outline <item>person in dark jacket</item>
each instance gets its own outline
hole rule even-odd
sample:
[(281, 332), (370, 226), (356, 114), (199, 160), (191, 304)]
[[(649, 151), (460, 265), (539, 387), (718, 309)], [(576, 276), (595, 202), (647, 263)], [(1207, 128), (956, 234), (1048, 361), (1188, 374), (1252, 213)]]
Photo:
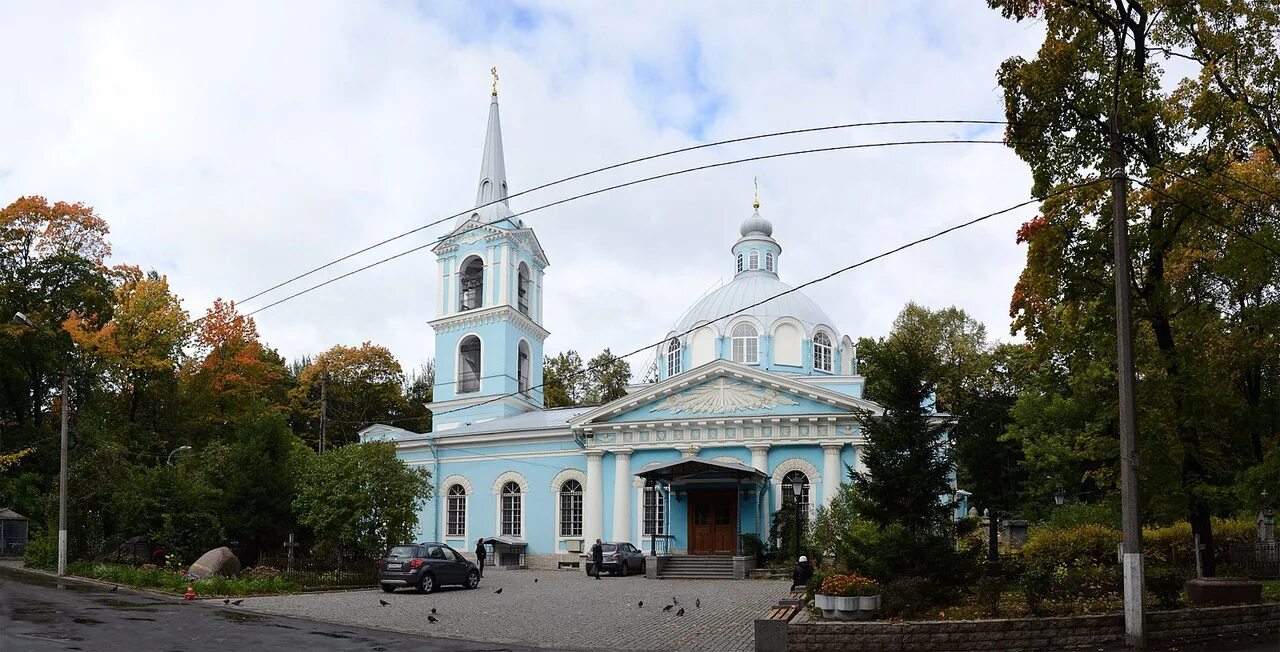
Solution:
[(477, 559), (477, 564), (479, 568), (479, 573), (480, 577), (483, 577), (483, 571), (485, 563), (486, 551), (483, 538), (477, 540), (475, 552)]
[(796, 587), (805, 588), (813, 576), (814, 571), (812, 565), (808, 560), (806, 556), (800, 556), (793, 572), (793, 584), (790, 586), (793, 591)]
[(601, 568), (603, 561), (603, 553), (602, 540), (598, 538), (590, 549), (591, 557), (591, 562), (594, 567), (594, 573), (595, 579), (600, 580)]

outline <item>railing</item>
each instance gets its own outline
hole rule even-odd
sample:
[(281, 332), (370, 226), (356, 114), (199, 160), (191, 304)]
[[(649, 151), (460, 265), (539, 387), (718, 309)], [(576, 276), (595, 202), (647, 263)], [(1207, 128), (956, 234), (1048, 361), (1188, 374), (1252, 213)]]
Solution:
[(296, 582), (302, 586), (303, 590), (314, 590), (340, 588), (371, 587), (375, 585), (377, 580), (377, 560), (331, 556), (296, 556), (290, 561), (286, 555), (264, 555), (258, 561), (258, 566), (269, 566), (280, 571), (280, 577)]
[[(1245, 576), (1253, 578), (1280, 578), (1280, 542), (1261, 543), (1250, 545), (1226, 546), (1214, 546), (1219, 576)], [(1186, 550), (1178, 548), (1165, 552), (1173, 565), (1192, 569), (1196, 568), (1193, 552), (1188, 545)]]

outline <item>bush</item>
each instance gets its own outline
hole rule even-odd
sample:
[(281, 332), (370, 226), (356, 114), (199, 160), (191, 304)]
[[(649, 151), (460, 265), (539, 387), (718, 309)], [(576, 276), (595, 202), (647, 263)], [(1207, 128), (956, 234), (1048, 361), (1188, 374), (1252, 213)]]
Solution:
[(1121, 516), (1118, 505), (1096, 503), (1092, 504), (1080, 503), (1073, 503), (1058, 508), (1051, 512), (1046, 524), (1055, 529), (1062, 529), (1085, 525), (1099, 525), (1115, 529), (1121, 529)]
[(747, 557), (754, 557), (758, 566), (762, 565), (766, 562), (767, 547), (764, 541), (758, 535), (751, 533), (741, 535), (741, 542), (742, 554)]
[(1002, 577), (984, 577), (977, 581), (975, 594), (979, 602), (984, 608), (987, 616), (994, 618), (999, 618), (999, 602), (1008, 585), (1006, 578)]
[(1148, 591), (1156, 598), (1156, 602), (1159, 607), (1170, 609), (1180, 606), (1182, 593), (1185, 583), (1192, 576), (1188, 571), (1171, 567), (1147, 567), (1145, 575), (1145, 584)]
[(1023, 593), (1029, 611), (1034, 615), (1040, 615), (1043, 603), (1049, 596), (1054, 584), (1055, 575), (1054, 568), (1050, 566), (1036, 565), (1032, 566), (1025, 566), (1014, 582)]
[(820, 592), (819, 590), (829, 573), (815, 572), (813, 576), (806, 585), (807, 596), (810, 597)]
[(57, 538), (56, 533), (50, 529), (36, 537), (29, 539), (23, 555), (24, 566), (45, 570), (55, 570), (57, 563)]
[(1028, 566), (1036, 565), (1050, 567), (1103, 566), (1116, 564), (1116, 547), (1122, 537), (1119, 530), (1103, 525), (1085, 524), (1063, 528), (1056, 528), (1043, 526), (1032, 528), (1027, 541), (1021, 553)]
[(929, 580), (922, 577), (906, 577), (885, 584), (881, 590), (881, 612), (888, 617), (913, 618), (932, 613), (937, 593)]
[[(1190, 524), (1185, 521), (1179, 521), (1168, 526), (1143, 528), (1143, 550), (1148, 561), (1164, 565), (1180, 562), (1194, 563), (1192, 549), (1194, 541)], [(1212, 518), (1212, 524), (1215, 544), (1215, 548), (1219, 549), (1254, 545), (1257, 540), (1256, 524), (1252, 520), (1242, 519), (1228, 519)]]
[(825, 577), (820, 586), (821, 595), (846, 597), (865, 596), (875, 595), (879, 593), (879, 584), (873, 579), (864, 577), (854, 574), (833, 574)]

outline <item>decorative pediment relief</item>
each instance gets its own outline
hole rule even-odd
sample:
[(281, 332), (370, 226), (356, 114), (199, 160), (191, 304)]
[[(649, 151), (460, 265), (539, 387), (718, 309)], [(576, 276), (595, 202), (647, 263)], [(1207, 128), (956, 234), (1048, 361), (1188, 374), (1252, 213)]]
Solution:
[(797, 401), (782, 393), (775, 390), (744, 382), (724, 378), (720, 378), (694, 388), (658, 401), (651, 406), (650, 412), (668, 411), (673, 414), (694, 413), (719, 414), (800, 405)]

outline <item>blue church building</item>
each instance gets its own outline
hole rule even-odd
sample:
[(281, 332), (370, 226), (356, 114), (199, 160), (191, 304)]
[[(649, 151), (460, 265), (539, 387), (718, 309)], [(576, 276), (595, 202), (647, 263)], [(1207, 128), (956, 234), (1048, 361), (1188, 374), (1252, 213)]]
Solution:
[(478, 538), (492, 539), (511, 553), (498, 563), (543, 568), (573, 565), (596, 538), (628, 542), (663, 559), (653, 565), (675, 568), (674, 561), (700, 560), (713, 567), (732, 557), (741, 576), (743, 533), (767, 537), (772, 514), (786, 502), (797, 501), (808, 515), (833, 499), (848, 465), (858, 469), (862, 439), (858, 413), (883, 411), (865, 399), (854, 345), (817, 304), (802, 293), (783, 282), (783, 249), (758, 203), (732, 236), (725, 264), (733, 279), (679, 315), (657, 350), (657, 382), (629, 387), (626, 395), (602, 406), (546, 409), (542, 393), (545, 329), (543, 307), (549, 261), (536, 235), (510, 208), (496, 88), (490, 106), (475, 208), (434, 248), (440, 289), (434, 321), (436, 360), (432, 432), (417, 433), (382, 424), (364, 429), (362, 440), (393, 440), (403, 461), (431, 469), (435, 492), (419, 516), (417, 538), (445, 542), (469, 554)]

